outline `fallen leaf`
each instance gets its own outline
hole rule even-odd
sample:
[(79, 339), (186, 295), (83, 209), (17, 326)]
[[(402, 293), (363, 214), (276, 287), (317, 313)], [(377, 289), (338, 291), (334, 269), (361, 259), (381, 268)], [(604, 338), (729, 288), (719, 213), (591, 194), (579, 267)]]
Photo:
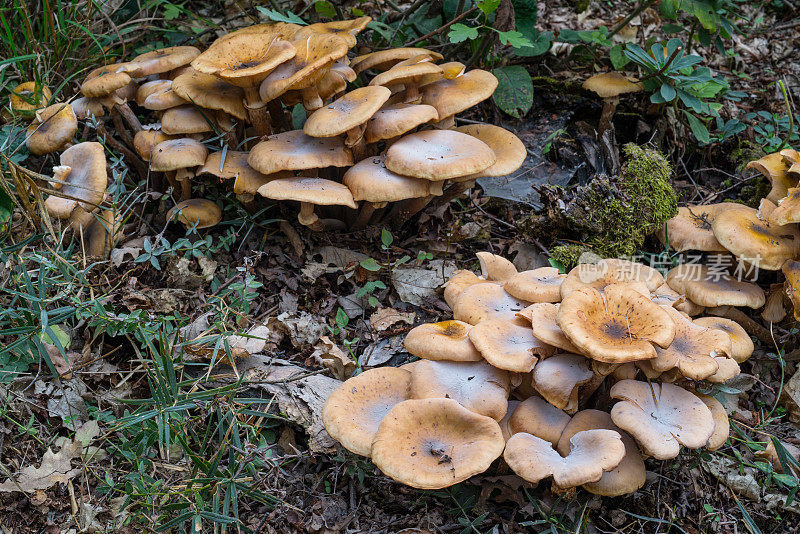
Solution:
[(408, 303), (421, 306), (427, 302), (439, 299), (437, 289), (453, 276), (456, 270), (452, 262), (446, 264), (441, 260), (433, 260), (425, 267), (393, 269), (392, 274), (393, 285), (401, 300)]
[(109, 259), (112, 266), (119, 267), (125, 260), (127, 255), (131, 255), (130, 260), (133, 260), (139, 256), (143, 249), (145, 238), (143, 237), (139, 237), (128, 241), (115, 248), (111, 251)]
[(335, 378), (341, 380), (345, 380), (351, 377), (356, 368), (356, 362), (327, 336), (321, 336), (319, 343), (315, 346), (315, 350), (311, 357), (319, 361), (323, 366), (331, 371)]
[(414, 312), (401, 312), (395, 309), (386, 307), (379, 307), (370, 317), (369, 321), (372, 328), (377, 332), (382, 332), (400, 322), (408, 324), (413, 324), (416, 316)]
[(373, 367), (381, 365), (390, 360), (394, 355), (405, 352), (403, 345), (405, 334), (399, 334), (381, 339), (367, 346), (361, 354), (360, 359), (362, 366)]
[(23, 468), (15, 480), (9, 479), (0, 484), (0, 492), (12, 492), (21, 491), (27, 493), (48, 489), (58, 483), (65, 483), (79, 474), (82, 470), (71, 468), (71, 460), (80, 456), (82, 446), (79, 441), (73, 441), (64, 446), (56, 454), (49, 448), (45, 452), (40, 466), (29, 465)]

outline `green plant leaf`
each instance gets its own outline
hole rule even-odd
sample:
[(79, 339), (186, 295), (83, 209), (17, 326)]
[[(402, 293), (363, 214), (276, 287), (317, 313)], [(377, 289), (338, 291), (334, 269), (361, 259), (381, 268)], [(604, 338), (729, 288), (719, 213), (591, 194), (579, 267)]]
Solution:
[(673, 20), (677, 18), (677, 9), (678, 3), (682, 0), (662, 0), (660, 3), (660, 10), (663, 16), (667, 19)]
[(671, 85), (667, 83), (663, 83), (660, 89), (660, 93), (665, 102), (670, 102), (677, 96), (677, 92), (675, 88)]
[(374, 258), (368, 258), (361, 261), (360, 266), (366, 270), (373, 272), (380, 271), (381, 267)]
[(291, 23), (302, 25), (307, 25), (307, 23), (301, 18), (288, 10), (285, 16), (277, 10), (268, 9), (262, 6), (257, 6), (257, 9), (268, 18), (273, 21)]
[(314, 3), (314, 8), (317, 14), (318, 14), (322, 17), (333, 19), (337, 18), (337, 13), (333, 4), (326, 0), (320, 0)]
[(477, 3), (478, 8), (487, 16), (495, 12), (499, 6), (501, 0), (479, 0)]
[(6, 225), (10, 222), (13, 213), (14, 203), (13, 199), (2, 189), (0, 189), (0, 233), (5, 232)]
[(701, 120), (694, 115), (684, 110), (684, 113), (688, 121), (693, 134), (703, 144), (710, 144), (710, 136), (707, 128)]
[(494, 103), (504, 112), (516, 118), (520, 118), (526, 115), (532, 106), (533, 102), (533, 87), (530, 75), (524, 67), (518, 65), (495, 68), (492, 72), (498, 79), (498, 86), (493, 96)]
[(479, 33), (477, 28), (464, 25), (465, 24), (456, 23), (451, 26), (448, 35), (448, 37), (451, 43), (459, 43), (464, 41), (477, 39)]
[(609, 58), (615, 70), (620, 70), (631, 61), (624, 53), (624, 46), (621, 44), (617, 44), (610, 49), (609, 54)]
[(509, 45), (515, 48), (529, 47), (533, 46), (533, 43), (519, 31), (504, 31), (506, 32), (497, 31), (500, 42), (504, 45)]

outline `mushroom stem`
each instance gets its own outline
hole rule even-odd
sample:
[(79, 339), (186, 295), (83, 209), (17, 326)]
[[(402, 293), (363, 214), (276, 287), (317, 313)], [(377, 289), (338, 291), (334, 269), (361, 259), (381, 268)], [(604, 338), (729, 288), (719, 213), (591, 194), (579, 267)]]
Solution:
[(267, 102), (270, 119), (276, 130), (283, 131), (287, 131), (291, 129), (291, 125), (281, 104), (280, 99), (276, 98)]
[(324, 225), (319, 218), (314, 212), (314, 204), (306, 202), (301, 202), (301, 207), (300, 212), (298, 215), (298, 220), (302, 225), (306, 226), (313, 231), (324, 231)]
[(462, 195), (466, 191), (474, 187), (475, 185), (475, 180), (468, 180), (451, 184), (448, 188), (444, 190), (444, 193), (435, 200), (432, 204), (437, 207), (447, 204), (454, 199)]
[(360, 125), (349, 130), (346, 135), (345, 144), (346, 146), (350, 147), (353, 156), (353, 160), (356, 162), (363, 160), (367, 155), (367, 148), (364, 136), (365, 129), (365, 125)]
[(169, 171), (164, 173), (167, 179), (171, 189), (173, 190), (173, 193), (178, 192), (180, 188), (179, 184), (176, 178), (177, 171)]
[(181, 191), (180, 198), (181, 201), (185, 201), (191, 199), (191, 188), (190, 179), (194, 176), (194, 172), (187, 169), (178, 169), (176, 172), (175, 179), (179, 182)]
[(366, 227), (378, 208), (385, 206), (385, 203), (364, 202), (360, 209), (357, 217), (350, 227), (352, 231), (360, 230)]
[(453, 128), (455, 125), (455, 119), (453, 115), (443, 118), (437, 122), (430, 124), (435, 129), (445, 130)]
[(619, 101), (619, 96), (611, 97), (605, 98), (600, 120), (598, 126), (598, 136), (601, 137), (603, 133), (613, 127), (612, 121)]
[(323, 106), (323, 102), (315, 86), (311, 86), (301, 90), (301, 94), (304, 108), (307, 112), (315, 111)]
[(417, 82), (409, 82), (406, 86), (404, 96), (404, 103), (416, 103), (420, 98)]
[(259, 135), (270, 135), (272, 132), (265, 103), (261, 101), (257, 87), (247, 87), (243, 89), (245, 94), (244, 105), (247, 111), (249, 120)]
[(397, 228), (401, 228), (412, 217), (421, 211), (436, 197), (432, 194), (427, 196), (409, 199), (396, 203), (390, 212), (387, 218), (391, 224)]
[(708, 308), (706, 310), (709, 314), (730, 319), (740, 324), (748, 334), (756, 336), (762, 342), (769, 346), (774, 344), (774, 339), (768, 330), (745, 314), (744, 312), (732, 306), (718, 306), (720, 307)]
[(143, 129), (142, 125), (136, 116), (127, 104), (123, 102), (123, 103), (115, 105), (114, 108), (122, 117), (132, 130), (134, 135)]

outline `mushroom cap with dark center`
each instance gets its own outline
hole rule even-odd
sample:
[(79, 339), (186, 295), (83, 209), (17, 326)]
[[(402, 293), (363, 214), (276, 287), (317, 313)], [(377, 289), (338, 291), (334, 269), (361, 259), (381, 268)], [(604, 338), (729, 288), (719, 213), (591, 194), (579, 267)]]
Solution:
[(540, 302), (532, 304), (521, 311), (517, 315), (526, 319), (530, 322), (533, 335), (546, 344), (574, 354), (580, 353), (580, 351), (564, 334), (557, 322), (559, 304), (545, 303)]
[(180, 138), (178, 139), (171, 139), (161, 142), (152, 149), (151, 153), (150, 168), (154, 171), (172, 171), (180, 169), (184, 169), (193, 168), (204, 164), (208, 154), (207, 148), (201, 143), (193, 139), (187, 138)]
[(438, 114), (432, 106), (420, 104), (395, 104), (386, 106), (374, 113), (367, 123), (364, 140), (368, 143), (375, 143), (382, 140), (391, 139), (406, 133), (423, 124), (438, 121)]
[(642, 91), (644, 88), (642, 84), (638, 82), (630, 80), (618, 72), (613, 71), (594, 75), (583, 82), (582, 87), (587, 90), (592, 91), (602, 98), (616, 97), (623, 94)]
[(51, 98), (52, 94), (49, 88), (34, 81), (29, 81), (18, 84), (11, 92), (9, 99), (9, 106), (12, 112), (26, 114), (29, 116), (32, 112), (45, 106)]
[(453, 79), (445, 78), (421, 87), (422, 99), (421, 103), (430, 105), (437, 109), (440, 120), (454, 115), (474, 106), (492, 96), (498, 84), (497, 78), (489, 72), (481, 69), (475, 69)]
[(744, 281), (738, 280), (725, 272), (721, 272), (703, 264), (682, 264), (668, 271), (666, 279), (669, 286), (679, 293), (683, 294), (692, 301), (699, 305), (707, 307), (713, 307), (726, 305), (737, 306), (747, 306), (753, 308), (761, 308), (765, 302), (765, 293), (758, 285)]
[(266, 34), (289, 41), (293, 38), (295, 34), (302, 26), (294, 23), (278, 22), (270, 22), (243, 27), (218, 37), (217, 41), (222, 41), (234, 38), (238, 38), (243, 35)]
[(349, 189), (344, 185), (328, 179), (312, 177), (292, 177), (288, 178), (279, 178), (262, 185), (257, 192), (262, 196), (276, 200), (290, 200), (319, 205), (341, 205), (350, 207), (355, 209), (357, 206)]
[(170, 209), (167, 214), (167, 220), (170, 221), (176, 220), (188, 228), (196, 225), (196, 228), (201, 229), (214, 226), (220, 222), (222, 217), (222, 213), (221, 209), (217, 204), (210, 200), (204, 199), (188, 199), (177, 204)]
[(469, 336), (474, 346), (489, 363), (498, 368), (514, 372), (525, 373), (530, 372), (537, 363), (537, 356), (549, 356), (555, 352), (555, 348), (544, 344), (541, 340), (533, 336), (531, 329), (527, 326), (519, 325), (504, 319), (488, 319), (478, 323), (470, 329)]
[(421, 324), (409, 331), (404, 340), (404, 347), (409, 353), (422, 359), (454, 361), (480, 361), (484, 359), (469, 338), (469, 331), (473, 326), (463, 322), (454, 320), (441, 321), (443, 322)]
[(106, 96), (128, 85), (132, 79), (128, 73), (120, 71), (124, 66), (124, 63), (118, 63), (96, 68), (90, 72), (81, 86), (81, 93), (85, 96), (91, 98), (97, 98)]
[(561, 296), (560, 287), (567, 275), (560, 273), (558, 269), (551, 267), (543, 267), (517, 273), (506, 281), (505, 290), (511, 295), (524, 300), (535, 303), (556, 303), (561, 301)]
[(75, 209), (79, 207), (86, 212), (91, 212), (102, 202), (105, 196), (107, 185), (107, 179), (106, 160), (103, 146), (96, 142), (82, 142), (67, 149), (59, 155), (62, 168), (68, 167), (69, 171), (59, 192), (78, 200), (57, 197), (52, 195), (45, 200), (45, 207), (51, 216), (58, 219), (69, 219)]
[(507, 293), (502, 286), (492, 282), (481, 282), (466, 287), (460, 293), (453, 308), (454, 318), (475, 325), (486, 319), (497, 319), (514, 320), (517, 313), (527, 306), (527, 302), (516, 299)]
[(727, 333), (731, 341), (731, 352), (727, 354), (739, 364), (745, 361), (751, 356), (754, 351), (754, 344), (748, 333), (744, 329), (741, 325), (734, 321), (726, 318), (709, 316), (695, 319), (694, 324), (703, 328), (714, 329)]
[(200, 50), (192, 46), (174, 46), (151, 51), (141, 54), (125, 64), (123, 68), (124, 72), (129, 73), (132, 78), (140, 78), (151, 75), (164, 73), (191, 63), (194, 59), (200, 55)]
[(657, 270), (643, 264), (622, 259), (603, 259), (593, 264), (580, 264), (571, 270), (561, 285), (561, 296), (564, 297), (577, 288), (588, 286), (602, 291), (606, 285), (624, 282), (640, 282), (646, 285), (646, 290), (653, 291), (664, 283), (664, 278)]
[(719, 243), (712, 230), (712, 225), (718, 213), (747, 206), (730, 202), (723, 202), (718, 204), (679, 207), (677, 215), (667, 221), (665, 225), (666, 231), (662, 230), (657, 234), (663, 244), (669, 243), (670, 248), (678, 252), (693, 250), (709, 252), (727, 252), (726, 248)]
[(411, 374), (407, 370), (391, 367), (382, 367), (368, 370), (347, 380), (332, 393), (325, 403), (322, 412), (323, 422), (328, 433), (349, 451), (364, 456), (369, 456), (373, 440), (381, 422), (388, 412), (397, 404), (408, 399), (408, 387)]
[(515, 134), (501, 127), (489, 124), (470, 124), (454, 128), (454, 130), (475, 137), (488, 145), (495, 154), (497, 160), (493, 165), (475, 174), (469, 176), (469, 180), (484, 177), (500, 177), (509, 175), (520, 169), (527, 156), (527, 149), (523, 143)]
[(430, 58), (434, 60), (439, 60), (443, 58), (442, 54), (422, 48), (406, 47), (399, 47), (374, 52), (356, 57), (351, 61), (351, 66), (357, 74), (370, 69), (379, 71), (383, 71), (387, 70), (397, 63), (412, 58), (422, 55)]
[(347, 170), (343, 176), (342, 183), (350, 189), (356, 201), (364, 200), (375, 203), (388, 202), (393, 202), (406, 199), (423, 197), (433, 194), (440, 194), (440, 189), (436, 188), (437, 182), (404, 176), (392, 172), (385, 167), (383, 156), (372, 156), (364, 159)]
[(390, 90), (385, 87), (368, 86), (352, 90), (333, 102), (313, 112), (308, 118), (302, 130), (308, 135), (314, 137), (330, 137), (345, 134), (350, 130), (366, 123), (391, 95)]
[(386, 415), (377, 430), (371, 449), (371, 460), (382, 472), (397, 481), (416, 488), (425, 489), (439, 489), (455, 484), (484, 471), (502, 454), (505, 444), (500, 426), (494, 419), (471, 412), (452, 399), (432, 398), (403, 401), (394, 406)]
[(559, 354), (545, 359), (537, 364), (533, 371), (533, 385), (537, 392), (551, 404), (560, 409), (563, 409), (572, 414), (577, 408), (578, 402), (578, 387), (592, 379), (594, 375), (588, 364), (588, 360), (584, 356), (573, 354)]
[(33, 153), (37, 155), (44, 155), (61, 149), (71, 141), (78, 128), (77, 118), (70, 104), (62, 103), (56, 103), (36, 112), (35, 118), (27, 129), (26, 146)]
[(394, 142), (386, 154), (386, 167), (399, 174), (431, 180), (442, 180), (474, 174), (491, 166), (496, 162), (496, 156), (489, 146), (472, 136), (449, 130), (428, 130), (407, 135)]
[(247, 34), (232, 35), (225, 39), (216, 41), (205, 51), (194, 59), (191, 63), (192, 68), (200, 72), (217, 76), (229, 83), (242, 87), (250, 87), (258, 83), (278, 66), (294, 57), (297, 51), (291, 43), (271, 33), (251, 33)]
[(347, 43), (348, 47), (351, 48), (356, 45), (356, 36), (368, 25), (372, 18), (368, 16), (363, 16), (355, 19), (335, 21), (324, 23), (317, 23), (302, 27), (295, 32), (294, 39), (297, 40), (319, 35), (324, 36), (333, 36), (343, 40)]
[(250, 165), (264, 174), (273, 174), (282, 170), (294, 170), (315, 169), (329, 167), (347, 167), (353, 165), (353, 156), (341, 137), (317, 138), (306, 135), (302, 130), (294, 130), (269, 136), (254, 146), (248, 159)]
[(555, 445), (571, 419), (570, 415), (559, 409), (540, 397), (535, 395), (523, 400), (508, 420), (509, 431), (512, 435), (522, 432), (536, 436)]
[(209, 109), (220, 110), (241, 120), (245, 120), (247, 113), (243, 104), (244, 94), (242, 89), (215, 76), (192, 69), (176, 77), (173, 81), (172, 88), (175, 93), (185, 100), (203, 108)]
[(676, 334), (671, 344), (667, 348), (656, 347), (657, 357), (650, 362), (655, 371), (664, 372), (677, 367), (683, 376), (695, 380), (701, 380), (711, 376), (719, 369), (719, 365), (715, 358), (721, 356), (727, 356), (732, 352), (730, 336), (720, 330), (710, 329), (694, 324), (692, 320), (684, 315), (673, 307), (664, 307), (674, 321), (676, 328)]

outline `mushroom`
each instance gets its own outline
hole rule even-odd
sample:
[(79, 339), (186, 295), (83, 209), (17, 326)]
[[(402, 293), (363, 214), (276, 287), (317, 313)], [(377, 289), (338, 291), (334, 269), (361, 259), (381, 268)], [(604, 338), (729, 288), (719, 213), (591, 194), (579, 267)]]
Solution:
[(643, 85), (639, 82), (634, 80), (630, 80), (618, 72), (608, 72), (594, 75), (583, 82), (582, 87), (587, 90), (592, 91), (603, 99), (603, 108), (598, 126), (598, 137), (602, 137), (603, 133), (612, 128), (612, 120), (618, 104), (620, 95), (628, 93), (639, 92), (644, 89)]
[(695, 325), (705, 328), (718, 330), (727, 333), (731, 341), (731, 352), (727, 353), (739, 364), (747, 360), (754, 351), (754, 345), (752, 340), (742, 326), (738, 323), (732, 320), (720, 317), (702, 317), (694, 320)]
[(800, 321), (800, 261), (788, 260), (782, 265), (782, 271), (786, 279), (786, 289), (787, 295), (793, 304), (794, 308), (794, 315), (796, 320)]
[(406, 103), (418, 103), (421, 99), (419, 94), (418, 85), (422, 78), (427, 75), (441, 75), (442, 69), (440, 66), (433, 64), (428, 56), (421, 55), (400, 62), (384, 72), (380, 73), (370, 81), (369, 86), (380, 86), (389, 87), (397, 85), (404, 85), (403, 101)]
[(561, 284), (561, 297), (565, 297), (571, 292), (582, 287), (591, 287), (601, 291), (607, 285), (625, 282), (642, 282), (646, 287), (644, 292), (648, 297), (650, 292), (661, 286), (664, 282), (664, 278), (657, 270), (643, 264), (622, 259), (603, 259), (593, 264), (581, 264), (572, 269)]
[(399, 47), (379, 51), (355, 57), (351, 62), (352, 69), (358, 74), (367, 70), (386, 71), (399, 62), (412, 58), (420, 56), (425, 56), (434, 60), (440, 60), (444, 57), (439, 53), (422, 48), (406, 47)]
[(124, 66), (123, 62), (104, 66), (93, 70), (89, 73), (81, 86), (81, 94), (90, 99), (97, 99), (114, 113), (118, 114), (127, 122), (129, 127), (133, 130), (134, 134), (142, 129), (141, 123), (127, 104), (127, 99), (124, 94), (117, 92), (131, 85), (132, 80), (131, 76), (121, 70)]
[(178, 203), (169, 210), (166, 217), (167, 221), (171, 221), (176, 220), (182, 224), (188, 229), (194, 227), (198, 229), (202, 229), (215, 226), (221, 221), (222, 215), (221, 209), (217, 204), (210, 200), (204, 199), (188, 199)]
[(150, 170), (168, 172), (167, 176), (174, 189), (180, 184), (180, 200), (189, 200), (191, 196), (191, 188), (190, 181), (195, 175), (194, 169), (204, 164), (208, 153), (207, 148), (200, 142), (187, 138), (179, 138), (164, 141), (155, 146), (151, 151)]
[(387, 414), (395, 405), (408, 399), (408, 389), (411, 373), (402, 369), (391, 367), (383, 367), (368, 370), (347, 380), (328, 397), (322, 409), (322, 419), (328, 434), (351, 452), (364, 456), (369, 456), (372, 443), (381, 422)]
[(747, 208), (745, 205), (729, 202), (716, 203), (718, 204), (679, 207), (677, 215), (668, 220), (665, 224), (665, 229), (657, 233), (659, 240), (677, 252), (684, 252), (688, 250), (695, 250), (709, 252), (727, 252), (726, 248), (719, 243), (712, 230), (712, 225), (718, 214), (732, 209)]
[(419, 126), (433, 122), (438, 121), (438, 113), (432, 106), (420, 104), (393, 104), (391, 105), (384, 105), (381, 109), (374, 113), (367, 123), (364, 135), (365, 143), (372, 144), (381, 141), (390, 141), (410, 131)]
[(183, 106), (174, 107), (167, 109), (161, 117), (161, 130), (168, 135), (183, 135), (187, 136), (197, 134), (202, 134), (215, 131), (216, 123), (210, 114), (192, 105), (181, 105)]
[(688, 391), (672, 384), (651, 383), (632, 380), (624, 380), (615, 384), (610, 391), (610, 396), (615, 399), (621, 399), (611, 409), (611, 417), (615, 424), (632, 435), (646, 454), (661, 460), (675, 458), (679, 453), (681, 444), (691, 449), (705, 446), (714, 431), (715, 423), (711, 411), (699, 398)]
[(35, 81), (29, 81), (18, 84), (11, 92), (9, 99), (9, 107), (13, 115), (33, 116), (35, 111), (46, 106), (52, 97), (52, 94), (49, 88)]
[(72, 146), (60, 154), (60, 165), (53, 168), (55, 181), (59, 191), (59, 197), (52, 193), (45, 201), (45, 207), (50, 216), (58, 219), (79, 222), (87, 220), (86, 215), (97, 209), (106, 196), (107, 181), (106, 160), (103, 146), (95, 142), (84, 142)]
[(482, 282), (465, 287), (460, 293), (453, 308), (455, 319), (474, 325), (488, 319), (514, 320), (517, 313), (526, 307), (528, 303), (516, 299), (510, 295), (499, 285), (493, 282)]
[(752, 283), (738, 280), (723, 272), (712, 270), (709, 266), (701, 264), (681, 264), (668, 272), (666, 278), (668, 285), (677, 292), (683, 294), (693, 302), (704, 307), (731, 306), (745, 306), (753, 308), (761, 308), (765, 302), (765, 294), (760, 287)]
[(77, 119), (84, 120), (93, 117), (101, 117), (105, 115), (105, 109), (100, 99), (95, 99), (84, 97), (79, 97), (70, 102)]
[(737, 362), (733, 358), (722, 355), (723, 356), (715, 356), (714, 359), (718, 366), (717, 371), (704, 379), (711, 383), (723, 383), (737, 376), (742, 372)]
[[(776, 438), (771, 438), (767, 444), (764, 450), (755, 452), (754, 456), (759, 459), (768, 461), (772, 466), (776, 473), (784, 473), (784, 465), (778, 453), (773, 440)], [(780, 445), (785, 449), (789, 456), (796, 461), (800, 461), (800, 448), (784, 441), (779, 441)], [(791, 464), (786, 466), (794, 476), (798, 476), (798, 469)]]
[(153, 148), (160, 143), (170, 139), (174, 139), (174, 137), (164, 133), (159, 129), (145, 130), (143, 129), (135, 134), (134, 139), (134, 148), (138, 155), (145, 161), (149, 162)]
[(784, 297), (785, 297), (783, 284), (771, 284), (766, 297), (765, 305), (761, 312), (761, 316), (764, 321), (770, 323), (780, 323), (787, 316), (787, 311), (784, 305)]
[(680, 311), (690, 316), (696, 316), (704, 312), (705, 308), (693, 302), (673, 289), (666, 283), (666, 282), (653, 291), (651, 300), (655, 303), (661, 305), (671, 306)]
[(722, 403), (713, 397), (700, 393), (695, 392), (694, 395), (698, 397), (710, 410), (715, 424), (713, 432), (706, 444), (705, 448), (710, 451), (715, 451), (722, 447), (728, 439), (730, 431), (730, 424), (728, 415)]
[(317, 35), (338, 37), (346, 42), (349, 48), (355, 47), (356, 41), (356, 36), (367, 27), (372, 18), (368, 16), (363, 16), (355, 19), (334, 21), (323, 23), (318, 23), (312, 24), (299, 28), (294, 35), (294, 39), (298, 40)]
[(615, 431), (620, 435), (625, 448), (625, 455), (621, 462), (614, 468), (603, 473), (599, 481), (584, 484), (583, 488), (596, 495), (614, 497), (634, 492), (642, 487), (646, 480), (646, 471), (644, 462), (634, 440), (625, 432), (614, 424), (609, 414), (600, 410), (588, 409), (577, 412), (566, 426), (557, 444), (556, 449), (563, 457), (569, 453), (571, 438), (579, 432), (596, 429), (605, 429)]
[(132, 60), (122, 65), (121, 71), (126, 72), (133, 78), (140, 78), (153, 75), (165, 73), (189, 64), (200, 55), (200, 50), (192, 46), (175, 46), (155, 50), (144, 53), (137, 56)]
[(571, 420), (570, 416), (538, 396), (531, 396), (520, 403), (520, 404), (509, 419), (508, 425), (511, 435), (519, 433), (527, 433), (549, 442), (554, 446)]
[[(277, 200), (292, 200), (301, 202), (301, 208), (298, 217), (299, 222), (314, 231), (322, 231), (333, 228), (337, 224), (329, 220), (321, 220), (314, 212), (314, 205), (341, 205), (356, 209), (357, 206), (349, 189), (344, 185), (327, 179), (310, 177), (277, 178), (259, 187), (258, 192), (261, 196)], [(248, 161), (252, 163), (252, 154)]]
[(254, 169), (247, 162), (249, 152), (229, 151), (219, 151), (209, 154), (203, 166), (197, 169), (197, 174), (211, 174), (220, 178), (234, 180), (233, 191), (242, 202), (246, 204), (253, 202), (253, 197), (261, 186), (275, 179), (291, 177), (291, 173), (283, 171), (270, 175), (265, 175)]
[(173, 89), (173, 81), (160, 79), (144, 83), (139, 86), (136, 93), (136, 102), (140, 106), (150, 110), (161, 111), (187, 104), (187, 101), (179, 95)]
[(728, 355), (732, 352), (730, 336), (720, 330), (710, 329), (694, 324), (692, 320), (684, 315), (673, 307), (664, 307), (676, 325), (675, 336), (671, 344), (666, 348), (656, 347), (657, 357), (649, 362), (655, 371), (664, 372), (677, 367), (683, 376), (695, 380), (702, 380), (709, 377), (718, 371), (719, 365), (715, 358)]
[(557, 269), (552, 267), (542, 267), (537, 269), (517, 273), (508, 279), (504, 287), (509, 294), (520, 299), (535, 303), (556, 303), (561, 301), (560, 287), (566, 276)]
[(546, 357), (552, 355), (556, 349), (546, 345), (532, 334), (530, 327), (516, 324), (505, 319), (488, 319), (479, 322), (469, 330), (469, 337), (475, 347), (488, 362), (497, 368), (520, 373), (527, 373), (534, 369), (537, 362), (537, 356)]
[(800, 223), (800, 187), (789, 188), (786, 196), (779, 201), (778, 205), (768, 217), (769, 223), (778, 227), (790, 224)]
[(786, 196), (789, 188), (797, 187), (797, 180), (788, 174), (789, 167), (780, 153), (771, 153), (757, 160), (748, 162), (746, 169), (755, 169), (771, 182), (772, 188), (766, 199), (773, 202), (777, 202)]
[(667, 348), (675, 336), (675, 325), (666, 311), (642, 295), (618, 284), (613, 284), (606, 287), (603, 294), (591, 287), (583, 287), (568, 294), (563, 300), (558, 311), (557, 322), (568, 339), (588, 357), (607, 363), (622, 363), (656, 357), (655, 345)]
[(37, 155), (43, 155), (60, 150), (69, 145), (78, 128), (77, 118), (70, 104), (64, 103), (56, 103), (35, 112), (35, 118), (27, 130), (26, 143), (28, 150)]
[(119, 211), (111, 208), (102, 208), (96, 212), (91, 213), (92, 220), (80, 229), (82, 233), (84, 250), (87, 256), (93, 258), (105, 258), (122, 236), (122, 231), (123, 219)]
[(474, 106), (491, 97), (498, 84), (497, 78), (489, 72), (481, 69), (475, 69), (451, 79), (446, 78), (424, 85), (421, 89), (422, 98), (421, 103), (433, 106), (437, 111), (439, 118), (438, 128), (448, 128), (454, 126), (454, 115)]
[(508, 441), (503, 455), (506, 462), (517, 475), (530, 482), (537, 482), (552, 475), (555, 486), (565, 489), (600, 480), (604, 472), (612, 470), (619, 465), (625, 455), (625, 446), (622, 441), (620, 434), (612, 430), (602, 429), (579, 431), (571, 437), (569, 455), (562, 457), (547, 441), (527, 433), (515, 433)]
[(507, 441), (511, 437), (512, 433), (509, 427), (509, 421), (513, 414), (516, 409), (522, 402), (514, 400), (508, 400), (508, 406), (507, 411), (504, 417), (498, 422), (502, 432), (504, 440)]
[(404, 339), (404, 348), (411, 354), (420, 358), (431, 360), (464, 361), (480, 362), (483, 358), (469, 338), (469, 332), (472, 326), (464, 322), (453, 320), (434, 323), (428, 323), (417, 326), (410, 330)]
[(308, 136), (301, 130), (295, 130), (270, 136), (260, 142), (253, 147), (248, 158), (248, 163), (255, 169), (264, 174), (269, 175), (282, 170), (301, 170), (316, 169), (328, 167), (348, 167), (354, 164), (351, 151), (345, 146), (343, 141), (340, 137), (316, 138)]
[(475, 253), (478, 259), (480, 264), (483, 277), (487, 280), (494, 281), (505, 281), (517, 274), (517, 270), (511, 261), (499, 255), (483, 251)]
[(242, 88), (227, 82), (215, 76), (191, 69), (175, 78), (172, 83), (172, 90), (180, 97), (202, 108), (218, 110), (242, 120), (247, 117), (247, 112), (244, 106), (244, 92)]
[(495, 368), (485, 361), (475, 362), (422, 360), (413, 368), (409, 385), (409, 398), (414, 399), (437, 398), (446, 398), (453, 399), (469, 410), (499, 421), (507, 411), (507, 401), (511, 386), (509, 373)]
[(457, 270), (454, 274), (443, 286), (443, 297), (450, 308), (454, 309), (458, 298), (464, 289), (472, 285), (485, 282), (485, 280), (479, 277), (474, 273), (468, 270)]
[(502, 454), (505, 443), (500, 427), (494, 419), (471, 412), (452, 399), (433, 398), (402, 401), (394, 406), (386, 415), (377, 430), (371, 449), (371, 460), (382, 472), (397, 481), (419, 489), (439, 489), (455, 484), (484, 471)]
[(595, 375), (589, 368), (588, 361), (584, 356), (573, 354), (559, 354), (548, 358), (538, 363), (533, 370), (533, 385), (537, 392), (552, 405), (569, 413), (576, 413), (578, 406), (578, 387), (590, 381)]
[(526, 318), (530, 321), (533, 335), (546, 344), (574, 354), (581, 352), (564, 334), (557, 322), (559, 304), (543, 303), (533, 303), (521, 311), (516, 315)]

